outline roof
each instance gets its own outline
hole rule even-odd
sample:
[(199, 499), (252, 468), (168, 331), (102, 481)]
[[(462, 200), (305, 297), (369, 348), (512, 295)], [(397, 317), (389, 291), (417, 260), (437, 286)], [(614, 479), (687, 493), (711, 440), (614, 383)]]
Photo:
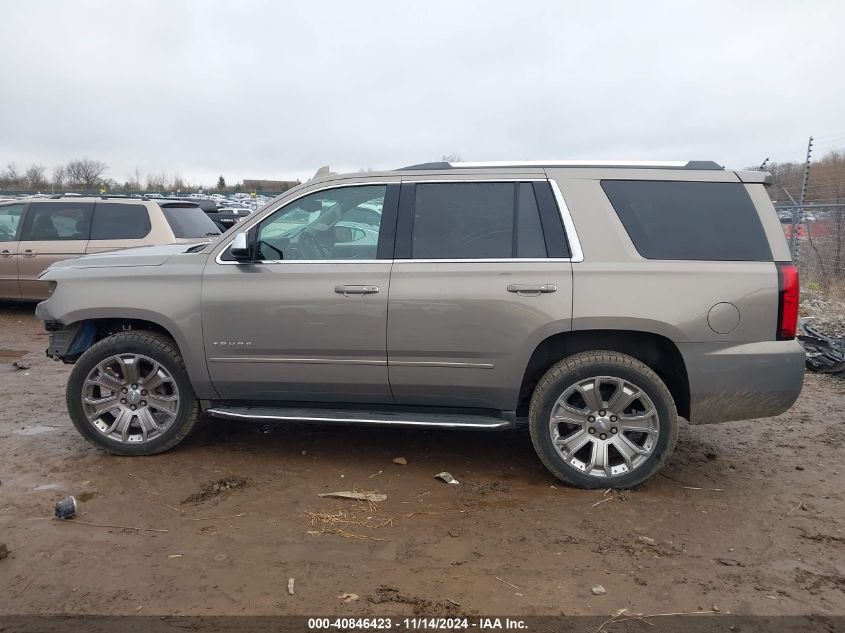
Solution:
[(449, 162), (443, 161), (418, 164), (399, 168), (399, 170), (437, 170), (481, 168), (529, 167), (550, 168), (562, 167), (573, 168), (629, 168), (674, 169), (699, 170), (721, 170), (725, 168), (713, 161), (692, 160), (688, 161), (623, 161), (601, 160), (530, 160), (526, 161), (488, 161), (466, 162)]

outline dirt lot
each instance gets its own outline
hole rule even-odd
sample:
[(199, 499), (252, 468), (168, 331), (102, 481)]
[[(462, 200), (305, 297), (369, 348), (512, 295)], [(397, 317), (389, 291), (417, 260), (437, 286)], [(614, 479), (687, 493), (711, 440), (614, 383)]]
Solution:
[[(0, 613), (204, 614), (611, 614), (623, 608), (645, 613), (706, 610), (747, 614), (845, 614), (845, 466), (843, 462), (845, 379), (810, 374), (801, 399), (790, 413), (777, 418), (702, 427), (682, 427), (677, 451), (663, 474), (638, 489), (621, 494), (572, 490), (559, 485), (540, 465), (524, 432), (479, 433), (251, 424), (208, 420), (174, 452), (151, 458), (116, 458), (98, 452), (77, 435), (64, 410), (64, 384), (70, 368), (43, 357), (46, 337), (29, 306), (0, 305), (0, 540), (11, 552), (0, 563)], [(54, 503), (70, 493), (81, 499), (79, 520), (129, 530), (50, 520)], [(377, 506), (317, 497), (318, 493), (352, 489), (376, 490), (389, 496)], [(432, 478), (445, 469), (461, 482), (450, 486)], [(606, 595), (592, 595), (592, 585), (604, 585)], [(288, 595), (288, 578), (295, 578), (295, 594)]]

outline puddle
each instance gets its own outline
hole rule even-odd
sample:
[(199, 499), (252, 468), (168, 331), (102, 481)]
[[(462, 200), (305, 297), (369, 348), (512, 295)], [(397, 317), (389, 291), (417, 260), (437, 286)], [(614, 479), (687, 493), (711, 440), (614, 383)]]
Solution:
[(12, 434), (17, 435), (30, 436), (45, 433), (59, 431), (62, 427), (50, 425), (38, 424), (26, 427), (25, 428), (12, 431)]

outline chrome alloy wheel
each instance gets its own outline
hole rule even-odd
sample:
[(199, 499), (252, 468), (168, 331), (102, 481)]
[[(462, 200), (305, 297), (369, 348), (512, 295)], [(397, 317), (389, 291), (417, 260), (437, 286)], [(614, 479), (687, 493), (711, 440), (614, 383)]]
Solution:
[(598, 376), (580, 380), (566, 389), (552, 407), (549, 422), (551, 438), (555, 449), (568, 465), (590, 476), (610, 478), (630, 473), (640, 467), (655, 450), (660, 432), (659, 416), (655, 405), (642, 389), (630, 381), (610, 376)]
[(88, 421), (104, 436), (115, 441), (125, 443), (142, 443), (150, 441), (161, 435), (176, 418), (179, 408), (179, 391), (175, 380), (170, 372), (157, 361), (139, 354), (127, 353), (109, 357), (97, 364), (89, 373), (84, 382), (82, 397), (83, 409)]

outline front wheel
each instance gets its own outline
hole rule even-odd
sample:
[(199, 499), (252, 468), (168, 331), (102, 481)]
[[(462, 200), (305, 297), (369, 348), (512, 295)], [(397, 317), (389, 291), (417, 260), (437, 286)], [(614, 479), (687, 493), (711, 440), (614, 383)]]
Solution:
[(171, 340), (154, 332), (137, 331), (115, 334), (98, 342), (82, 354), (74, 366), (67, 384), (66, 401), (72, 422), (83, 437), (96, 446), (110, 453), (121, 455), (149, 455), (169, 450), (189, 434), (196, 422), (199, 410), (181, 355)]
[(567, 484), (582, 488), (629, 488), (644, 482), (660, 468), (674, 449), (677, 436), (678, 416), (672, 397), (662, 380), (650, 368), (630, 356), (610, 351), (585, 352), (565, 359), (551, 368), (539, 382), (532, 396), (529, 414), (529, 426), (533, 444), (542, 462), (554, 475)]

